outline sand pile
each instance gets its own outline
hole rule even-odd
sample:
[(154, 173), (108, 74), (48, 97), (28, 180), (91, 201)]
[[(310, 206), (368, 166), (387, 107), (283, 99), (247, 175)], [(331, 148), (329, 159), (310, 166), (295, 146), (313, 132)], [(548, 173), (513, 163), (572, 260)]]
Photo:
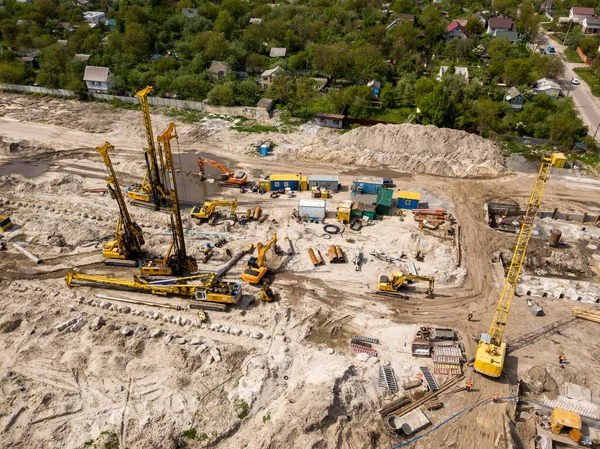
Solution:
[(499, 149), (495, 144), (478, 136), (461, 131), (422, 125), (404, 124), (400, 125), (381, 125), (360, 128), (341, 135), (334, 133), (319, 137), (311, 144), (297, 151), (295, 155), (298, 159), (311, 160), (319, 160), (349, 165), (373, 167), (386, 166), (406, 172), (414, 172), (456, 177), (494, 177), (507, 173), (503, 158)]

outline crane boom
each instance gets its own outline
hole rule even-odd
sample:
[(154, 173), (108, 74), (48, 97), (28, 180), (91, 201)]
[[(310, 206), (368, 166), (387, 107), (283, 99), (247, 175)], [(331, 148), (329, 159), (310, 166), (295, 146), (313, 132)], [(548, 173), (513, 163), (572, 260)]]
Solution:
[(167, 275), (180, 274), (186, 272), (196, 272), (198, 267), (195, 259), (187, 255), (177, 189), (170, 141), (177, 136), (175, 129), (176, 125), (171, 123), (167, 129), (157, 139), (162, 146), (165, 158), (165, 165), (169, 182), (169, 188), (172, 206), (170, 220), (171, 218), (171, 227), (173, 234), (173, 239), (169, 250), (164, 258), (151, 261), (145, 262), (141, 268), (141, 273), (149, 275)]
[(258, 257), (251, 257), (246, 268), (242, 273), (242, 279), (247, 282), (254, 284), (258, 284), (269, 270), (268, 268), (264, 266), (264, 262), (265, 256), (268, 250), (276, 246), (277, 234), (274, 234), (270, 241), (265, 245), (259, 242), (257, 245)]
[[(161, 167), (164, 167), (164, 163), (162, 153), (157, 152), (153, 132), (149, 108), (148, 95), (153, 90), (152, 86), (148, 86), (136, 93), (136, 97), (140, 100), (147, 143), (148, 147), (145, 150), (147, 168), (147, 172), (141, 185), (135, 184), (126, 189), (126, 195), (135, 200), (139, 200), (145, 203), (153, 202), (158, 206), (165, 203), (168, 198), (168, 193), (165, 188), (164, 182), (161, 179)], [(157, 153), (160, 158), (160, 168), (158, 162)], [(134, 202), (133, 205), (143, 205)]]
[(502, 290), (488, 334), (482, 334), (478, 345), (474, 368), (478, 372), (491, 377), (499, 377), (502, 372), (506, 350), (506, 344), (501, 341), (507, 321), (509, 310), (524, 261), (529, 241), (532, 234), (535, 218), (538, 212), (544, 188), (552, 163), (550, 158), (543, 157), (541, 165), (529, 200), (524, 219), (521, 226), (509, 269), (506, 276)]
[(108, 177), (107, 186), (114, 195), (119, 208), (119, 217), (116, 230), (115, 241), (108, 243), (105, 247), (103, 253), (104, 257), (116, 259), (124, 259), (130, 257), (136, 257), (142, 253), (142, 246), (144, 242), (142, 231), (140, 227), (132, 219), (127, 208), (113, 165), (108, 152), (115, 147), (108, 142), (95, 149), (102, 157), (108, 172)]

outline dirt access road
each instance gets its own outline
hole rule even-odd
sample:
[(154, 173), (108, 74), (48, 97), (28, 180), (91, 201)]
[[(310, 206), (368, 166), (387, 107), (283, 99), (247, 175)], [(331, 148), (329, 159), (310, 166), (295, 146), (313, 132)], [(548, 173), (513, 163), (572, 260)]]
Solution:
[[(415, 374), (419, 363), (408, 354), (415, 324), (453, 326), (463, 336), (469, 355), (475, 355), (470, 337), (488, 329), (502, 281), (494, 257), (498, 250), (512, 249), (516, 237), (491, 230), (484, 221), (484, 202), (494, 198), (526, 202), (535, 176), (519, 173), (488, 179), (466, 179), (400, 172), (391, 167), (353, 165), (292, 158), (289, 153), (322, 138), (335, 139), (337, 134), (311, 129), (283, 135), (240, 134), (218, 120), (178, 127), (181, 138), (177, 150), (192, 157), (179, 173), (194, 172), (193, 155), (208, 153), (231, 162), (232, 167), (248, 171), (252, 180), (271, 172), (341, 173), (341, 183), (348, 187), (354, 174), (367, 173), (393, 177), (399, 189), (420, 187), (448, 201), (463, 231), (463, 265), (459, 271), (452, 267), (452, 252), (438, 254), (432, 245), (422, 269), (437, 269), (436, 299), (400, 301), (371, 296), (376, 273), (393, 268), (368, 260), (359, 274), (350, 267), (313, 269), (304, 256), (306, 245), (328, 244), (313, 225), (299, 225), (288, 218), (298, 199), (240, 196), (240, 209), (259, 203), (278, 223), (247, 228), (232, 244), (232, 253), (256, 239), (264, 242), (274, 231), (291, 236), (302, 251), (277, 278), (274, 287), (282, 296), (278, 304), (245, 305), (225, 316), (211, 314), (211, 326), (217, 323), (249, 332), (240, 337), (190, 325), (183, 327), (151, 316), (156, 310), (134, 312), (93, 304), (93, 290), (67, 291), (62, 280), (66, 269), (76, 265), (92, 272), (102, 270), (98, 250), (77, 243), (110, 232), (113, 220), (84, 218), (77, 210), (107, 218), (115, 213), (111, 199), (87, 195), (84, 190), (102, 186), (103, 169), (92, 148), (107, 140), (116, 145), (115, 167), (125, 179), (138, 179), (143, 175), (141, 121), (138, 114), (101, 105), (59, 101), (42, 114), (30, 108), (28, 97), (1, 95), (0, 137), (14, 141), (28, 140), (15, 153), (5, 152), (0, 161), (33, 160), (49, 163), (49, 170), (38, 177), (3, 179), (3, 198), (53, 207), (54, 212), (25, 206), (14, 209), (28, 236), (58, 228), (73, 247), (73, 252), (45, 254), (46, 266), (32, 267), (29, 261), (11, 251), (0, 263), (5, 294), (2, 299), (0, 375), (5, 406), (0, 409), (0, 434), (10, 447), (43, 443), (48, 447), (80, 447), (85, 441), (114, 436), (123, 447), (180, 447), (178, 436), (191, 427), (208, 436), (187, 442), (193, 447), (239, 448), (314, 447), (386, 448), (398, 442), (388, 436), (376, 411), (383, 398), (374, 383), (378, 360), (362, 363), (347, 348), (347, 337), (357, 332), (380, 337), (383, 361), (402, 361), (406, 371), (396, 368), (400, 381)], [(576, 355), (579, 348), (598, 344), (589, 340), (595, 333), (593, 323), (581, 323), (564, 333), (514, 353), (507, 362), (507, 377), (495, 382), (468, 371), (477, 391), (470, 394), (458, 393), (443, 398), (446, 407), (434, 417), (437, 423), (470, 404), (489, 398), (497, 391), (508, 397), (517, 382), (532, 366), (544, 366), (558, 380), (580, 380), (595, 364), (590, 357), (573, 358), (567, 370), (555, 372), (556, 358), (562, 352)], [(504, 404), (488, 404), (460, 417), (411, 447), (509, 447), (505, 434), (509, 421)], [(554, 169), (542, 200), (545, 208), (598, 209), (599, 182)], [(393, 251), (392, 245), (426, 245), (432, 237), (392, 218), (365, 229), (358, 236), (366, 247)], [(522, 300), (516, 298), (506, 334), (508, 340), (568, 315), (571, 303), (563, 300), (545, 303), (546, 317), (532, 318)], [(136, 209), (135, 217), (154, 244), (165, 249), (170, 243), (163, 216)], [(90, 320), (101, 312), (108, 324), (98, 332), (57, 333), (55, 324), (83, 314)], [(274, 156), (259, 158), (248, 148), (261, 137), (278, 143)], [(137, 329), (143, 325), (159, 329), (167, 337), (148, 339), (120, 334), (126, 328)], [(240, 419), (235, 404), (242, 399), (251, 407), (248, 417)], [(154, 114), (155, 134), (171, 120)], [(189, 251), (199, 252), (205, 241), (192, 239)], [(233, 191), (203, 191), (205, 195), (233, 196)], [(329, 202), (336, 204), (350, 195), (343, 191)], [(467, 312), (474, 311), (476, 319), (467, 323)], [(195, 316), (182, 312), (181, 316), (193, 321)], [(60, 399), (52, 390), (65, 392)]]

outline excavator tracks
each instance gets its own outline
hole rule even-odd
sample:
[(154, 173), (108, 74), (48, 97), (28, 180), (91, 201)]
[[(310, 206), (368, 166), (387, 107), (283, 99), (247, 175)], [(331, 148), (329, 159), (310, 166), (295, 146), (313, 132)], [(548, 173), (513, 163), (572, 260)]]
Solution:
[(381, 296), (394, 297), (396, 298), (408, 300), (409, 296), (396, 292), (380, 291), (376, 291), (375, 294)]
[(215, 311), (228, 312), (229, 308), (229, 304), (211, 302), (207, 301), (194, 301), (187, 306), (191, 310), (195, 309)]
[(139, 265), (138, 261), (134, 260), (118, 259), (108, 259), (103, 262), (107, 266), (113, 266), (126, 267), (137, 268)]

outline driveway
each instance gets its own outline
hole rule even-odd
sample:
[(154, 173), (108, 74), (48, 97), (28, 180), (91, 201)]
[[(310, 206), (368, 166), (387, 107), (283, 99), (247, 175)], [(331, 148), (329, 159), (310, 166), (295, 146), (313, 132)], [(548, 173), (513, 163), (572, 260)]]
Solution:
[(544, 46), (552, 45), (565, 63), (566, 68), (564, 78), (558, 81), (562, 88), (565, 96), (569, 96), (573, 98), (575, 104), (575, 108), (584, 122), (588, 127), (588, 133), (593, 136), (600, 123), (600, 99), (592, 95), (589, 85), (584, 81), (580, 79), (580, 85), (572, 85), (571, 80), (574, 77), (579, 78), (573, 69), (580, 67), (588, 67), (583, 63), (568, 63), (564, 54), (565, 46), (560, 42), (554, 40), (551, 35), (544, 34), (540, 36)]

